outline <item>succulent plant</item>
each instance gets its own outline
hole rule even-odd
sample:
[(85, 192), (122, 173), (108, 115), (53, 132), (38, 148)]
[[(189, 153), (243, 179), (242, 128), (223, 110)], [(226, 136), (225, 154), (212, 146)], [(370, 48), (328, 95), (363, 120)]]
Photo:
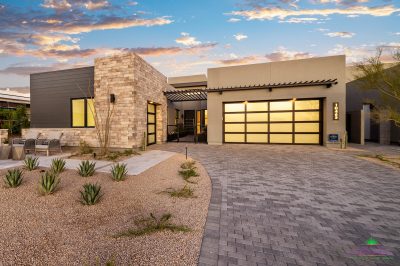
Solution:
[(14, 169), (8, 170), (4, 178), (4, 182), (8, 187), (13, 188), (17, 187), (22, 183), (23, 179), (23, 173), (21, 169), (15, 168), (17, 169)]
[(81, 198), (80, 202), (85, 205), (93, 205), (97, 203), (103, 195), (101, 192), (101, 186), (97, 184), (86, 183), (88, 184), (83, 185), (83, 189), (81, 192), (80, 190)]
[(127, 172), (127, 165), (125, 164), (121, 164), (117, 163), (117, 164), (113, 166), (111, 170), (112, 178), (115, 181), (122, 181), (126, 178)]
[(37, 168), (39, 165), (38, 157), (35, 157), (27, 156), (24, 161), (24, 165), (25, 169), (29, 170), (30, 171), (37, 169)]
[(53, 159), (50, 167), (51, 171), (58, 175), (59, 174), (65, 170), (66, 161), (64, 159), (60, 158), (57, 158)]
[(85, 177), (91, 176), (93, 175), (95, 171), (95, 167), (96, 163), (95, 162), (91, 162), (87, 160), (81, 162), (78, 168), (78, 172), (80, 176)]
[(40, 192), (44, 195), (53, 194), (51, 193), (55, 192), (60, 182), (60, 179), (56, 173), (50, 170), (51, 171), (46, 171), (41, 177), (39, 185)]

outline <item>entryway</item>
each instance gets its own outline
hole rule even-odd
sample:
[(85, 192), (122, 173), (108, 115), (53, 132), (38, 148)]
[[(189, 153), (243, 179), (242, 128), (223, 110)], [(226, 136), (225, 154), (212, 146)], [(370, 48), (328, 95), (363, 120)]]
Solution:
[(156, 104), (152, 103), (148, 103), (147, 106), (147, 145), (151, 145), (156, 143)]

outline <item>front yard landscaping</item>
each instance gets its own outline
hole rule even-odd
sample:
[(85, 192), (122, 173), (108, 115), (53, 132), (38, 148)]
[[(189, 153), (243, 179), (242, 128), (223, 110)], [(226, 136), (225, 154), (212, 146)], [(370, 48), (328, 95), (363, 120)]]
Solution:
[[(19, 167), (22, 171), (22, 180), (18, 179), (18, 173), (10, 173), (17, 176), (5, 179), (0, 190), (0, 212), (1, 218), (0, 235), (0, 265), (105, 265), (112, 262), (112, 265), (197, 265), (211, 191), (210, 180), (204, 168), (197, 163), (188, 163), (194, 172), (189, 179), (182, 176), (182, 164), (187, 163), (183, 154), (174, 156), (136, 176), (127, 175), (122, 163), (112, 169), (113, 173), (92, 172), (90, 166), (82, 164), (82, 170), (64, 170), (61, 161), (57, 162), (53, 170), (36, 166), (36, 162), (31, 160), (28, 167)], [(6, 170), (2, 170), (0, 174), (4, 177), (11, 174)], [(6, 185), (7, 180), (14, 180), (15, 186)]]

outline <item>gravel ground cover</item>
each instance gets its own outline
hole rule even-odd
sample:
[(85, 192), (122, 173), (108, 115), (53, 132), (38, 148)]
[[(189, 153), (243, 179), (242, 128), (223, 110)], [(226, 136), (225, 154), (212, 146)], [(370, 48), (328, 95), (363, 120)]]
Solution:
[[(109, 174), (99, 173), (87, 178), (81, 177), (73, 170), (67, 170), (61, 174), (60, 188), (54, 195), (42, 196), (38, 193), (38, 183), (42, 168), (29, 172), (24, 172), (24, 181), (19, 188), (0, 188), (0, 265), (104, 265), (111, 260), (117, 265), (197, 265), (211, 191), (210, 180), (204, 168), (197, 164), (200, 176), (193, 178), (198, 184), (187, 184), (194, 189), (195, 198), (172, 198), (166, 193), (159, 193), (169, 188), (182, 188), (186, 183), (177, 173), (185, 159), (183, 155), (176, 155), (137, 176), (129, 176), (124, 182), (113, 182)], [(114, 238), (115, 234), (128, 229), (135, 228), (135, 220), (148, 217), (151, 213), (159, 217), (166, 213), (172, 213), (172, 223), (190, 227), (192, 231), (175, 233), (166, 231), (138, 237), (128, 237)], [(84, 206), (79, 201), (79, 191), (86, 182), (101, 184), (104, 195), (98, 205)], [(2, 169), (1, 176), (6, 173)]]

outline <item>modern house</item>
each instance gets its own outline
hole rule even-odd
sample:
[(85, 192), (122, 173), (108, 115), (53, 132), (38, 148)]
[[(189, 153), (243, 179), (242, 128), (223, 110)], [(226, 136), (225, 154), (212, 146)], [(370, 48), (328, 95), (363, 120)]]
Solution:
[(44, 135), (50, 131), (62, 131), (64, 135), (63, 141), (64, 145), (76, 146), (82, 140), (93, 146), (98, 146), (95, 127), (95, 120), (103, 126), (108, 110), (114, 110), (110, 124), (111, 148), (129, 148), (168, 141), (201, 141), (217, 145), (227, 143), (248, 143), (337, 145), (344, 136), (346, 129), (346, 85), (345, 56), (336, 56), (228, 67), (209, 68), (206, 75), (167, 78), (137, 55), (130, 53), (103, 58), (96, 59), (93, 67), (89, 67), (34, 74), (31, 75), (31, 130), (38, 130)]
[(29, 93), (24, 93), (16, 92), (8, 89), (6, 90), (0, 90), (0, 109), (15, 109), (19, 106), (25, 106), (28, 110), (30, 107), (30, 97)]

